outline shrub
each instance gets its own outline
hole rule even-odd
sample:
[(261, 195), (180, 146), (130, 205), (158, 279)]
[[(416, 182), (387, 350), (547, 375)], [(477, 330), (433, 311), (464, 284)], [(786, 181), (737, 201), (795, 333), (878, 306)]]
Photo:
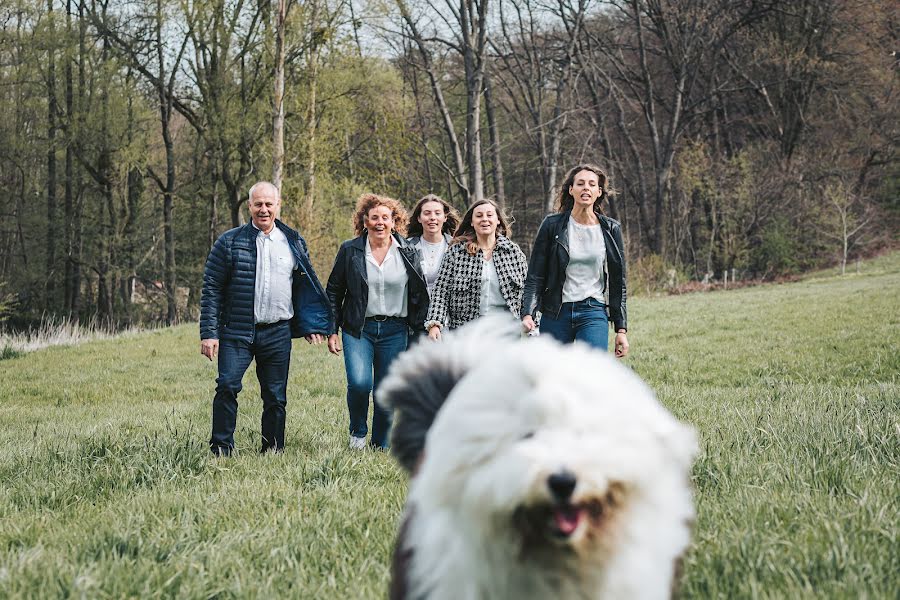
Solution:
[(775, 275), (795, 272), (799, 266), (797, 260), (799, 253), (795, 235), (787, 221), (783, 218), (775, 221), (763, 229), (758, 245), (751, 251), (750, 260), (750, 267), (753, 272), (764, 278)]
[(10, 359), (17, 358), (24, 355), (24, 353), (17, 350), (8, 345), (4, 345), (0, 351), (0, 360), (5, 360)]
[(681, 268), (671, 263), (666, 262), (662, 257), (656, 254), (643, 256), (629, 265), (627, 277), (627, 284), (630, 295), (650, 294), (670, 291), (674, 289), (687, 279)]

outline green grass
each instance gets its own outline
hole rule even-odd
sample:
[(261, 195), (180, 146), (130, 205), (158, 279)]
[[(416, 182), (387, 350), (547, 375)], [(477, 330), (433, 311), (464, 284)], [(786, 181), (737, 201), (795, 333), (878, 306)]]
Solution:
[[(342, 360), (296, 341), (289, 388), (287, 450), (282, 456), (258, 456), (260, 401), (253, 371), (246, 376), (237, 433), (241, 456), (224, 462), (209, 458), (205, 447), (216, 368), (200, 356), (195, 325), (68, 347), (55, 347), (0, 361), (0, 571), (0, 597), (216, 597), (381, 598), (385, 595), (391, 546), (407, 481), (387, 454), (347, 452)], [(900, 255), (894, 253), (842, 278), (823, 273), (797, 283), (675, 297), (635, 299), (630, 306), (631, 366), (648, 380), (671, 411), (699, 429), (702, 450), (694, 469), (698, 518), (681, 588), (684, 597), (775, 597), (896, 598), (900, 587), (900, 290)]]
[(13, 358), (17, 358), (23, 355), (24, 353), (20, 351), (15, 349), (8, 345), (3, 345), (5, 346), (0, 347), (0, 360), (5, 360)]

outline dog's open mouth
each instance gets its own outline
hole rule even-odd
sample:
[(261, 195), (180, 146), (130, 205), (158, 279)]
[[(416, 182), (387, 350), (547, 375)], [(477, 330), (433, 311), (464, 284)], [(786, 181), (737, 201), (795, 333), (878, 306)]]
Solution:
[(589, 520), (597, 520), (603, 513), (603, 504), (598, 500), (591, 500), (586, 502), (576, 503), (555, 503), (524, 507), (520, 507), (515, 511), (514, 520), (518, 528), (527, 539), (541, 538), (562, 541), (566, 541), (576, 535)]
[(565, 538), (571, 536), (577, 529), (585, 517), (586, 509), (580, 505), (565, 504), (551, 507), (551, 532), (557, 536)]

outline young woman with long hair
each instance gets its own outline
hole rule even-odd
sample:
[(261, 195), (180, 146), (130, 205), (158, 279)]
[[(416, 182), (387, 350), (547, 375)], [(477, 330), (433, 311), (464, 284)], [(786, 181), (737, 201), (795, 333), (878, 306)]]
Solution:
[(422, 257), (422, 267), (430, 295), (433, 291), (444, 255), (460, 222), (460, 217), (453, 207), (439, 196), (432, 194), (427, 194), (418, 201), (413, 209), (407, 231), (407, 238), (409, 243), (420, 250)]
[(526, 257), (519, 247), (508, 238), (509, 228), (500, 208), (493, 200), (485, 199), (471, 205), (463, 217), (442, 263), (433, 291), (425, 327), (431, 339), (440, 340), (442, 329), (454, 329), (490, 312), (509, 312), (519, 319), (527, 262)]
[(603, 170), (593, 164), (581, 164), (570, 169), (560, 186), (557, 196), (557, 213), (546, 217), (540, 227), (533, 246), (525, 287), (522, 314), (523, 325), (528, 332), (536, 328), (535, 317), (540, 312), (540, 331), (566, 344), (579, 340), (604, 350), (608, 348), (608, 322), (612, 320), (615, 330), (614, 353), (619, 358), (628, 354), (626, 299), (626, 274), (625, 255), (620, 224), (603, 213), (602, 203), (610, 193), (608, 178)]

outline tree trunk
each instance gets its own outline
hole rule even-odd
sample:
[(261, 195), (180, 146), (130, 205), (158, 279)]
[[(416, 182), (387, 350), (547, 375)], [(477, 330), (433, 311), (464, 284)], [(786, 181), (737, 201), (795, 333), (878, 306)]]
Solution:
[(238, 187), (228, 180), (226, 175), (223, 182), (227, 190), (229, 209), (232, 227), (238, 227), (244, 223), (243, 216), (241, 212), (241, 206), (243, 203), (244, 198), (242, 196)]
[(107, 233), (106, 252), (104, 259), (104, 271), (108, 290), (107, 303), (104, 307), (104, 312), (108, 318), (107, 322), (111, 324), (116, 318), (115, 290), (117, 289), (116, 281), (118, 277), (119, 263), (119, 245), (120, 239), (118, 217), (115, 207), (114, 190), (110, 178), (111, 174), (107, 170), (107, 178), (106, 183), (103, 187), (103, 199), (107, 216), (107, 223), (104, 228)]
[(126, 208), (123, 215), (124, 219), (123, 235), (126, 270), (121, 282), (121, 299), (127, 316), (132, 319), (131, 284), (132, 280), (137, 276), (137, 223), (141, 221), (140, 208), (140, 200), (144, 186), (144, 180), (141, 171), (136, 167), (131, 167), (127, 175)]
[(161, 127), (166, 159), (166, 176), (163, 194), (164, 265), (164, 278), (167, 300), (167, 308), (166, 321), (167, 325), (173, 325), (177, 321), (174, 224), (173, 219), (173, 205), (175, 185), (175, 159), (174, 146), (170, 129), (173, 101), (174, 75), (187, 42), (182, 47), (170, 74), (167, 87), (166, 82), (166, 64), (164, 58), (164, 42), (162, 38), (162, 0), (156, 0), (156, 47), (158, 74), (158, 96)]
[(313, 0), (311, 8), (311, 34), (310, 47), (307, 57), (307, 75), (310, 81), (309, 88), (309, 98), (307, 110), (307, 143), (308, 151), (305, 184), (306, 199), (305, 204), (305, 219), (311, 219), (315, 200), (317, 159), (316, 142), (318, 111), (317, 102), (319, 55), (319, 43), (315, 38), (315, 33), (317, 29), (319, 4), (317, 0)]
[(285, 51), (285, 32), (287, 12), (287, 0), (275, 0), (275, 68), (273, 102), (273, 169), (272, 182), (280, 191), (282, 186), (284, 159), (284, 102), (285, 84), (284, 73)]
[(55, 271), (56, 261), (56, 244), (58, 236), (57, 228), (58, 224), (57, 187), (57, 179), (56, 134), (58, 126), (58, 104), (56, 94), (56, 40), (53, 9), (53, 0), (47, 0), (49, 28), (47, 77), (48, 135), (47, 166), (47, 206), (45, 291), (46, 295), (45, 308), (51, 312), (56, 303), (55, 292), (56, 275)]
[(492, 174), (494, 193), (498, 203), (502, 206), (505, 204), (505, 189), (500, 147), (500, 137), (499, 128), (496, 117), (491, 78), (489, 74), (485, 74), (485, 106), (490, 138), (490, 149), (492, 165)]
[[(74, 140), (71, 131), (74, 124), (74, 100), (72, 58), (66, 57), (64, 71), (67, 132), (65, 155), (65, 180), (64, 203), (65, 250), (66, 254), (64, 282), (64, 309), (71, 320), (75, 315), (73, 309), (76, 295), (74, 284), (76, 280), (75, 271), (80, 267), (74, 256), (74, 218), (73, 151)], [(72, 23), (72, 0), (66, 0), (66, 17), (67, 47), (71, 47)]]
[(211, 250), (217, 238), (218, 220), (218, 199), (220, 182), (215, 165), (212, 172), (212, 191), (210, 201), (208, 221), (207, 251)]
[(316, 141), (317, 119), (317, 78), (318, 64), (317, 51), (313, 50), (309, 59), (308, 74), (310, 78), (309, 97), (309, 103), (307, 109), (307, 132), (306, 141), (308, 149), (305, 183), (305, 213), (307, 218), (312, 216), (315, 197), (316, 175)]
[(473, 0), (462, 0), (458, 14), (461, 29), (460, 36), (463, 42), (463, 61), (465, 73), (467, 110), (466, 115), (466, 160), (469, 179), (467, 204), (481, 201), (484, 197), (483, 162), (481, 148), (481, 99), (484, 88), (484, 77), (486, 30), (486, 12), (489, 0), (481, 0), (478, 4)]
[[(94, 177), (101, 190), (98, 214), (106, 217), (101, 228), (102, 234), (99, 244), (100, 250), (97, 271), (99, 276), (98, 287), (98, 313), (104, 325), (112, 325), (114, 318), (114, 298), (115, 286), (111, 283), (112, 272), (116, 264), (116, 246), (118, 238), (118, 222), (114, 204), (112, 177), (112, 151), (109, 130), (109, 115), (110, 99), (109, 80), (105, 77), (100, 84), (100, 116), (101, 120), (99, 150)], [(106, 65), (110, 58), (109, 43), (104, 39), (101, 52), (101, 64)]]
[[(71, 242), (69, 258), (72, 264), (70, 290), (71, 294), (69, 309), (70, 315), (77, 317), (81, 314), (82, 298), (82, 283), (84, 276), (82, 271), (83, 241), (82, 221), (84, 200), (81, 189), (81, 170), (67, 178), (67, 185), (71, 185), (69, 193), (73, 201), (73, 212), (71, 224)], [(78, 2), (78, 109), (84, 106), (84, 95), (86, 88), (85, 58), (86, 52), (86, 33), (87, 21), (85, 15), (85, 7), (83, 2)], [(72, 141), (67, 148), (67, 160), (70, 164), (74, 156), (76, 142)], [(74, 119), (75, 111), (67, 104), (68, 121), (72, 123)], [(67, 94), (74, 95), (74, 91), (68, 81)], [(68, 0), (69, 6), (73, 0)], [(67, 103), (71, 101), (67, 96)], [(71, 102), (74, 104), (74, 97)]]

